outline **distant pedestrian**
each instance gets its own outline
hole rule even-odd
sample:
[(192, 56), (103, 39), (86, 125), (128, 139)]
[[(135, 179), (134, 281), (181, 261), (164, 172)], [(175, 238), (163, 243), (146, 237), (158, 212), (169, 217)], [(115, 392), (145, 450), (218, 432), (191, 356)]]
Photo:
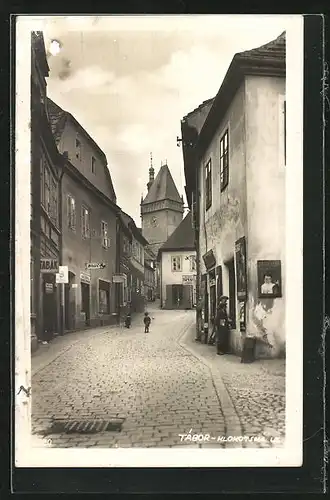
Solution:
[(217, 354), (222, 355), (228, 353), (229, 347), (229, 321), (227, 311), (227, 306), (228, 296), (220, 296), (219, 303), (217, 313), (215, 321), (216, 332), (216, 336)]
[(131, 324), (131, 314), (129, 313), (127, 313), (125, 320), (125, 326), (126, 328), (130, 328)]
[(144, 321), (145, 329), (145, 333), (148, 333), (149, 332), (149, 328), (151, 323), (151, 319), (147, 311), (146, 313), (145, 311), (144, 316)]

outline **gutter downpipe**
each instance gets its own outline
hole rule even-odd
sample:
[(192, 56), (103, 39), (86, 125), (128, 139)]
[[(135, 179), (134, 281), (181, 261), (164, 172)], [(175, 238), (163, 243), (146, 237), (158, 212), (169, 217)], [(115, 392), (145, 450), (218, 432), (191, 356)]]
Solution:
[(200, 291), (201, 287), (200, 284), (201, 280), (200, 269), (200, 259), (199, 236), (199, 177), (198, 172), (197, 163), (196, 161), (195, 170), (195, 207), (195, 220), (194, 222), (196, 254), (196, 336), (195, 340), (198, 342), (201, 342), (201, 313), (200, 306), (201, 302)]
[[(121, 252), (120, 253), (121, 245), (121, 235), (120, 226), (121, 228), (120, 221), (120, 215), (117, 211), (116, 218), (116, 264), (115, 266), (117, 275), (118, 274), (120, 274)], [(115, 308), (117, 325), (120, 325), (120, 288), (121, 284), (119, 283), (115, 283)]]
[[(65, 171), (65, 162), (68, 156), (64, 153), (60, 155), (62, 162), (61, 169), (61, 173), (59, 179), (59, 204), (60, 210), (59, 217), (60, 239), (60, 260), (62, 266), (63, 264), (63, 208), (62, 204), (63, 204), (62, 182)], [(59, 331), (60, 336), (63, 336), (65, 332), (65, 285), (64, 283), (60, 285), (60, 333)]]

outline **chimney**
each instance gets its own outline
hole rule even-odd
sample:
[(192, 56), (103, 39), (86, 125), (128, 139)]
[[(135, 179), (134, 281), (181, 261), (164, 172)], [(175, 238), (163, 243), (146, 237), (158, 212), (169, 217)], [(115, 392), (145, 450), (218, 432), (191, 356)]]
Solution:
[(151, 165), (149, 169), (149, 183), (148, 181), (147, 186), (148, 192), (154, 180), (154, 169), (152, 163), (152, 153), (150, 153), (150, 165)]

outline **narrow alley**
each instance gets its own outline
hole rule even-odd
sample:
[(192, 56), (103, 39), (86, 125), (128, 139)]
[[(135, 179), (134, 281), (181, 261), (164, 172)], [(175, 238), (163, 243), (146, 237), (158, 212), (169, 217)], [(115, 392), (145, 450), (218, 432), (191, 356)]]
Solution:
[[(157, 309), (157, 303), (150, 311), (152, 322), (149, 334), (144, 333), (142, 314), (134, 317), (131, 328), (107, 327), (74, 333), (56, 339), (49, 345), (40, 347), (32, 359), (32, 429), (34, 446), (69, 447), (167, 447), (189, 446), (206, 447), (260, 447), (281, 446), (284, 436), (285, 392), (284, 360), (260, 360), (250, 365), (241, 364), (238, 356), (216, 356), (215, 348), (195, 342), (195, 313), (191, 311), (168, 311)], [(184, 436), (203, 435), (205, 439), (195, 442)], [(249, 441), (235, 438), (249, 436)], [(95, 431), (86, 432), (88, 425)]]

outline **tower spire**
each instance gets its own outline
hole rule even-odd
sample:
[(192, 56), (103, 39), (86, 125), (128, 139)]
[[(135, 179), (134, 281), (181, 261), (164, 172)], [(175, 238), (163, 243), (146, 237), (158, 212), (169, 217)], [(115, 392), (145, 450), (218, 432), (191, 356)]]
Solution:
[(152, 159), (152, 152), (150, 152), (150, 160), (149, 177), (149, 182), (147, 184), (148, 192), (154, 180), (154, 171)]

